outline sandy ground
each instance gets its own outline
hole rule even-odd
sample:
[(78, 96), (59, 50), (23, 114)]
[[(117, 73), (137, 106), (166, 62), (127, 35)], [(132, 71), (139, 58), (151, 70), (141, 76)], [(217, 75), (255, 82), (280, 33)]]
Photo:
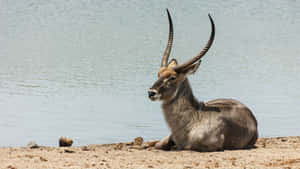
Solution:
[(296, 137), (261, 138), (256, 143), (257, 148), (246, 150), (236, 150), (217, 152), (172, 151), (163, 151), (154, 149), (151, 145), (151, 142), (144, 143), (143, 145), (151, 146), (147, 148), (138, 145), (142, 142), (99, 145), (92, 145), (81, 147), (41, 147), (37, 148), (21, 147), (17, 148), (13, 147), (4, 147), (0, 148), (0, 168), (8, 168), (12, 169), (21, 168), (175, 168), (183, 168), (187, 169), (192, 168), (287, 168), (300, 168), (300, 136)]

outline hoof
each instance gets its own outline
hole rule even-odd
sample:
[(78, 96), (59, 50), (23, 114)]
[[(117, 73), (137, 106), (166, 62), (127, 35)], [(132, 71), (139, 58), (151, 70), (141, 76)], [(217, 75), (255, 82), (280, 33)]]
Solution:
[(161, 142), (157, 142), (154, 147), (156, 148), (154, 149), (159, 149), (168, 151), (171, 150), (171, 146), (168, 144), (164, 144)]

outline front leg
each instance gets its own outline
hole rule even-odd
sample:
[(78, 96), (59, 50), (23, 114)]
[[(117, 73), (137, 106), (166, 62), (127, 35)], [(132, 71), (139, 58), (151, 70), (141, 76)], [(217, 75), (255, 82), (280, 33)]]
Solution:
[(172, 138), (172, 135), (171, 134), (169, 135), (168, 136), (164, 138), (160, 141), (155, 144), (155, 148), (158, 149), (167, 150), (171, 150), (172, 146), (176, 145), (175, 144), (175, 143)]

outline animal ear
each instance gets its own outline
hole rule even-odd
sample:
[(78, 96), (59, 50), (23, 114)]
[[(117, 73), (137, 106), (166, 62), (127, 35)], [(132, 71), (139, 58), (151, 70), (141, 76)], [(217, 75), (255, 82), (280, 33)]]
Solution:
[(194, 74), (197, 70), (199, 67), (201, 63), (201, 60), (200, 60), (194, 64), (190, 65), (185, 68), (184, 67), (181, 71), (180, 69), (180, 73), (184, 73), (186, 75)]
[(172, 59), (168, 64), (168, 68), (171, 68), (177, 66), (177, 60), (176, 59)]

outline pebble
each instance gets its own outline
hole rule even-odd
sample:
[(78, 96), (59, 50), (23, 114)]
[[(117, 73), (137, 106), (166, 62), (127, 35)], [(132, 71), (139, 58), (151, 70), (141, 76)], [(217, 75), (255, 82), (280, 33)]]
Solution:
[(141, 146), (142, 145), (144, 140), (143, 139), (142, 137), (136, 137), (134, 140), (134, 145), (138, 145)]
[(63, 151), (66, 153), (75, 153), (75, 151), (66, 149)]
[(68, 147), (72, 146), (73, 142), (73, 141), (74, 140), (70, 139), (64, 137), (61, 137), (59, 140), (59, 146), (62, 147)]
[(12, 165), (8, 165), (7, 168), (10, 169), (16, 169), (18, 168)]
[(48, 160), (46, 158), (42, 157), (40, 157), (40, 160), (44, 162), (47, 162)]
[(34, 142), (29, 142), (27, 145), (27, 147), (32, 149), (39, 148), (38, 144)]

